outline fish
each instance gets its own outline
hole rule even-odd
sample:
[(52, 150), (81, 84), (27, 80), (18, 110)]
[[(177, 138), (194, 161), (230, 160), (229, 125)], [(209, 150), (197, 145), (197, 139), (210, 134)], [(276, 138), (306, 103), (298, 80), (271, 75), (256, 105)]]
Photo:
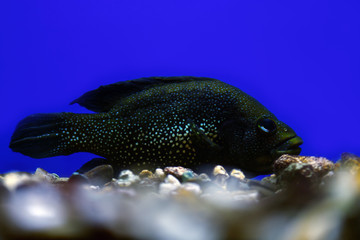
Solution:
[(115, 170), (130, 169), (137, 171), (147, 168), (153, 169), (174, 165), (195, 169), (199, 166), (208, 164), (213, 165), (217, 164), (235, 166), (242, 170), (260, 174), (271, 173), (273, 162), (283, 154), (299, 155), (301, 150), (302, 139), (287, 125), (279, 120), (257, 100), (234, 86), (213, 78), (185, 76), (174, 77), (150, 77), (113, 83), (88, 92), (70, 103), (78, 104), (94, 112), (81, 114), (68, 112), (32, 114), (18, 123), (12, 136), (9, 147), (14, 151), (35, 158), (45, 158), (82, 152), (88, 152), (101, 156), (82, 166), (87, 167), (106, 163), (111, 165)]

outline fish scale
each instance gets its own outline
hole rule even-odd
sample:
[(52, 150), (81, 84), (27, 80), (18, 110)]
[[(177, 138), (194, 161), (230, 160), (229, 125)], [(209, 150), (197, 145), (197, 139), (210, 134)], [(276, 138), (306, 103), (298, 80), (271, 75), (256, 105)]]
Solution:
[(295, 154), (300, 154), (299, 145), (303, 142), (290, 127), (280, 121), (256, 100), (235, 87), (215, 79), (191, 77), (155, 77), (132, 80), (103, 86), (87, 93), (73, 101), (97, 113), (91, 114), (61, 113), (37, 114), (27, 117), (18, 124), (11, 140), (10, 147), (15, 151), (37, 158), (71, 154), (77, 152), (90, 152), (103, 157), (117, 170), (128, 168), (136, 170), (174, 165), (180, 165), (191, 168), (204, 164), (228, 164), (256, 172), (268, 172), (277, 156), (276, 152), (280, 150)]
[[(190, 131), (190, 124), (185, 122), (187, 118), (192, 117), (190, 114), (183, 119), (179, 119), (175, 113), (173, 108), (169, 108), (173, 111), (173, 118), (165, 118), (166, 112), (159, 116), (153, 116), (151, 109), (145, 117), (140, 114), (134, 115), (130, 118), (120, 121), (118, 117), (122, 115), (122, 111), (114, 111), (114, 113), (104, 114), (99, 121), (91, 119), (84, 121), (89, 115), (73, 115), (76, 119), (67, 120), (65, 125), (80, 125), (82, 128), (76, 128), (75, 132), (68, 134), (64, 128), (65, 134), (60, 137), (63, 139), (69, 139), (73, 141), (63, 143), (57, 150), (58, 151), (72, 144), (73, 148), (67, 150), (72, 152), (74, 148), (94, 153), (112, 160), (121, 168), (132, 166), (133, 168), (145, 166), (156, 167), (163, 163), (170, 165), (183, 164), (187, 162), (190, 164), (200, 164), (200, 162), (195, 163), (196, 153), (189, 135)], [(214, 123), (207, 124), (210, 120), (202, 118), (199, 122), (199, 129), (215, 141), (217, 141), (216, 129)], [(92, 129), (89, 134), (84, 136), (85, 128)]]

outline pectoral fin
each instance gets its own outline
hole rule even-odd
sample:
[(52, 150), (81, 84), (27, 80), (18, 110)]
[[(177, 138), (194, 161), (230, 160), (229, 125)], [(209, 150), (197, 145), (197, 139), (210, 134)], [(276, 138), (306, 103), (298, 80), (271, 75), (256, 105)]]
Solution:
[(191, 133), (192, 131), (191, 138), (195, 146), (197, 146), (197, 148), (205, 150), (219, 151), (223, 148), (221, 146), (216, 143), (210, 138), (205, 134), (204, 129), (203, 129), (197, 125), (191, 120), (188, 120), (188, 124), (190, 125)]

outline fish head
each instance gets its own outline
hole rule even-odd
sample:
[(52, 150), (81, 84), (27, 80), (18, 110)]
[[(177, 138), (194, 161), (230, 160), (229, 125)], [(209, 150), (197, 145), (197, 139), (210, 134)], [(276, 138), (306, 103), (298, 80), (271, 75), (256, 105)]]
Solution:
[(294, 130), (284, 123), (280, 121), (272, 114), (268, 114), (255, 118), (251, 119), (231, 121), (231, 123), (224, 127), (224, 142), (226, 147), (226, 151), (230, 154), (229, 159), (231, 162), (230, 164), (238, 166), (242, 169), (258, 173), (271, 173), (274, 161), (284, 154), (296, 155), (300, 154), (301, 150), (300, 146), (303, 142), (301, 138), (296, 134)]

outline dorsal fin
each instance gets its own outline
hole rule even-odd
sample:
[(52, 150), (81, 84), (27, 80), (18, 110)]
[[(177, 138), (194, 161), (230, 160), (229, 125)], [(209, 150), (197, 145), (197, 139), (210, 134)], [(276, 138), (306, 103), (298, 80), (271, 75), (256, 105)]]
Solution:
[(134, 80), (123, 81), (112, 84), (101, 86), (97, 89), (87, 92), (80, 97), (71, 102), (70, 104), (78, 103), (80, 105), (92, 111), (97, 112), (106, 112), (110, 110), (116, 103), (125, 97), (144, 90), (157, 86), (162, 85), (182, 82), (201, 81), (217, 81), (216, 79), (200, 77), (182, 76), (176, 77), (154, 77), (134, 79)]

